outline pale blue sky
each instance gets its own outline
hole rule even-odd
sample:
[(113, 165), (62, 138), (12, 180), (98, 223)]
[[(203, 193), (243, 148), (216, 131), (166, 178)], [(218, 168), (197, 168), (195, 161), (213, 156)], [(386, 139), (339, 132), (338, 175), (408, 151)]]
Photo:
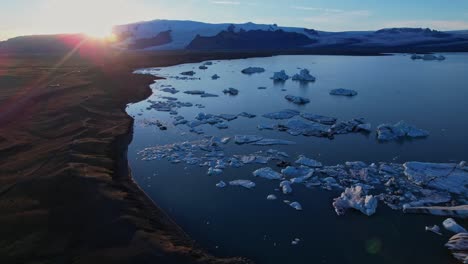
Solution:
[(145, 20), (160, 19), (171, 19), (194, 20), (208, 22), (251, 22), (303, 27), (332, 31), (359, 30), (372, 30), (388, 27), (429, 27), (441, 30), (468, 29), (468, 0), (327, 0), (298, 0), (282, 1), (254, 0), (248, 1), (236, 0), (78, 0), (0, 0), (0, 40), (18, 35), (85, 32), (96, 35), (102, 35), (110, 29), (111, 25)]

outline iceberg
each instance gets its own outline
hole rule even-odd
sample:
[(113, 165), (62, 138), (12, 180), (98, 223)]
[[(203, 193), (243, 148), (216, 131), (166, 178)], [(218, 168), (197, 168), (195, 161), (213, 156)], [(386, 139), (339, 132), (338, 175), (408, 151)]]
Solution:
[(417, 128), (414, 126), (410, 125), (403, 121), (399, 121), (399, 122), (393, 125), (389, 124), (382, 124), (377, 127), (377, 139), (383, 141), (387, 141), (399, 139), (407, 137), (408, 138), (421, 138), (429, 136), (429, 132), (425, 130)]
[(319, 168), (323, 166), (322, 163), (317, 161), (313, 159), (308, 158), (302, 155), (301, 154), (295, 162), (297, 164), (313, 168)]
[(414, 162), (407, 162), (403, 164), (404, 168), (404, 173), (409, 180), (417, 185), (433, 188), (433, 189), (446, 191), (464, 196), (468, 196), (468, 188), (465, 187), (468, 185), (468, 171), (465, 166), (460, 166), (463, 164), (449, 163), (436, 163)]
[(273, 76), (273, 77), (270, 78), (274, 80), (275, 81), (285, 81), (289, 79), (289, 76), (284, 72), (286, 71), (282, 70), (279, 72), (275, 72)]
[(448, 242), (445, 245), (448, 249), (452, 251), (452, 255), (463, 263), (468, 263), (468, 233), (458, 233), (450, 238)]
[(288, 194), (292, 192), (291, 183), (290, 181), (286, 180), (279, 183), (281, 184), (279, 185), (281, 189), (284, 194)]
[(300, 114), (300, 112), (295, 110), (286, 109), (278, 112), (268, 113), (263, 115), (263, 117), (271, 119), (289, 119)]
[(276, 195), (272, 194), (270, 194), (267, 196), (267, 200), (276, 200), (277, 199)]
[(348, 97), (356, 96), (357, 94), (357, 92), (353, 90), (346, 89), (340, 88), (336, 89), (334, 89), (330, 91), (330, 95), (345, 96), (350, 96)]
[(467, 233), (466, 229), (465, 229), (457, 223), (454, 219), (450, 218), (447, 218), (447, 219), (442, 222), (444, 223), (442, 223), (445, 229), (452, 232), (456, 234), (461, 233)]
[(352, 187), (346, 188), (344, 192), (342, 193), (340, 197), (334, 199), (333, 206), (337, 215), (344, 215), (348, 208), (353, 208), (369, 216), (373, 215), (375, 212), (377, 207), (378, 201), (375, 196), (369, 195), (365, 195), (365, 191), (361, 185), (357, 185)]
[(300, 72), (300, 73), (293, 75), (292, 80), (296, 81), (307, 82), (315, 82), (316, 78), (310, 74), (309, 70), (307, 69), (302, 69)]
[(256, 170), (253, 172), (253, 176), (258, 177), (264, 178), (272, 180), (277, 180), (282, 178), (282, 175), (278, 172), (274, 171), (272, 168), (268, 167), (264, 167)]
[(239, 179), (241, 180), (234, 180), (229, 182), (230, 185), (233, 186), (240, 186), (244, 187), (248, 189), (251, 189), (255, 187), (255, 183), (249, 180), (243, 180)]
[(234, 138), (235, 143), (238, 144), (246, 144), (251, 143), (262, 140), (263, 138), (262, 136), (254, 135), (236, 135)]
[(184, 91), (185, 94), (196, 95), (201, 95), (205, 94), (205, 91), (197, 90), (187, 90), (189, 91)]
[(261, 146), (279, 145), (293, 145), (297, 143), (293, 141), (291, 141), (279, 139), (262, 139), (249, 144)]
[(302, 207), (300, 203), (298, 202), (293, 202), (288, 205), (295, 209), (299, 211), (302, 210)]
[(244, 74), (248, 74), (261, 73), (265, 71), (265, 69), (260, 67), (250, 67), (246, 68), (240, 71)]
[(286, 94), (285, 99), (293, 103), (300, 105), (306, 104), (310, 102), (311, 101), (307, 98), (301, 97), (299, 96), (287, 95)]
[(216, 187), (220, 188), (224, 188), (226, 185), (227, 184), (223, 181), (221, 181), (217, 183), (216, 186)]
[(319, 115), (308, 113), (302, 113), (299, 115), (303, 118), (308, 120), (326, 125), (332, 125), (336, 123), (337, 119), (333, 117), (330, 117)]

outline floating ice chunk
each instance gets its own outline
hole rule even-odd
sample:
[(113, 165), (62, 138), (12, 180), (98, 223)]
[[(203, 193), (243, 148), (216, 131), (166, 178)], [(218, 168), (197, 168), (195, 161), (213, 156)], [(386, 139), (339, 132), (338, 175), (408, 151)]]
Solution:
[(248, 74), (261, 73), (265, 71), (265, 69), (260, 67), (250, 67), (243, 69), (241, 72), (244, 74)]
[(186, 71), (179, 74), (187, 76), (192, 76), (196, 74), (194, 71)]
[(244, 187), (248, 189), (251, 189), (255, 187), (255, 183), (249, 180), (234, 180), (229, 182), (229, 184), (233, 186), (240, 186)]
[(417, 128), (404, 122), (405, 121), (400, 121), (394, 125), (388, 124), (383, 124), (378, 126), (377, 129), (378, 140), (385, 141), (393, 140), (402, 138), (407, 137), (412, 138), (416, 138), (427, 137), (429, 134), (429, 132), (425, 130)]
[(214, 125), (216, 128), (221, 129), (228, 129), (228, 127), (229, 127), (227, 123), (223, 122), (219, 123), (218, 123)]
[(422, 56), (421, 56), (417, 54), (413, 54), (411, 57), (412, 60), (417, 60), (422, 59)]
[(431, 54), (426, 54), (422, 56), (422, 59), (426, 61), (441, 60), (445, 60), (445, 57), (441, 55), (442, 56), (438, 56)]
[(209, 61), (208, 61), (203, 64), (205, 65), (213, 65), (213, 62)]
[(199, 90), (187, 90), (189, 91), (184, 91), (185, 94), (196, 95), (201, 95), (205, 94), (205, 91)]
[(212, 80), (216, 80), (220, 78), (220, 76), (216, 74), (212, 75), (211, 78)]
[(313, 159), (308, 158), (302, 155), (301, 154), (295, 162), (297, 164), (313, 168), (318, 168), (323, 166), (322, 163), (317, 161)]
[(284, 181), (282, 181), (279, 186), (280, 186), (281, 189), (284, 194), (288, 194), (292, 192), (291, 183), (290, 181), (286, 180)]
[(295, 142), (286, 140), (276, 139), (262, 139), (249, 144), (262, 146), (279, 145), (293, 145), (297, 143)]
[(202, 70), (204, 70), (208, 69), (208, 67), (204, 65), (200, 65), (198, 68)]
[(283, 178), (282, 177), (282, 175), (278, 172), (274, 171), (272, 168), (268, 167), (263, 167), (265, 168), (261, 168), (254, 171), (253, 174), (256, 177), (260, 177), (272, 180), (279, 179)]
[(260, 124), (256, 127), (260, 130), (271, 130), (275, 129), (276, 125), (274, 124)]
[(402, 210), (406, 213), (422, 213), (434, 215), (444, 216), (448, 216), (464, 218), (468, 218), (468, 205), (452, 206), (422, 206), (418, 207), (408, 206), (405, 204)]
[(237, 119), (237, 115), (227, 114), (221, 114), (217, 115), (217, 116), (223, 119), (229, 121), (233, 121), (231, 120)]
[(258, 87), (257, 89), (262, 90), (267, 89), (267, 87), (261, 86), (262, 87)]
[(299, 211), (302, 210), (302, 207), (300, 203), (298, 202), (293, 202), (289, 204), (291, 207)]
[(365, 124), (360, 124), (356, 126), (356, 131), (363, 131), (369, 133), (371, 132), (372, 128), (371, 124), (367, 123), (363, 123)]
[(223, 137), (220, 141), (221, 143), (226, 144), (232, 139), (229, 137)]
[(295, 239), (291, 241), (291, 245), (298, 245), (300, 241), (300, 239), (299, 238), (295, 238)]
[(276, 200), (277, 198), (274, 194), (270, 194), (267, 196), (267, 200)]
[(262, 136), (254, 135), (236, 135), (234, 139), (235, 143), (238, 144), (246, 144), (251, 143), (262, 140), (263, 138)]
[(240, 91), (234, 88), (227, 88), (229, 89), (224, 89), (223, 92), (225, 94), (233, 95), (233, 96), (238, 94), (239, 92)]
[(287, 167), (281, 170), (281, 173), (287, 177), (294, 178), (306, 176), (311, 177), (315, 170), (308, 167), (306, 167), (300, 166), (302, 167), (287, 166)]
[(305, 119), (316, 122), (326, 125), (332, 125), (336, 123), (337, 119), (333, 117), (330, 117), (319, 115), (308, 113), (302, 113), (299, 115)]
[(204, 134), (204, 131), (202, 129), (198, 127), (193, 127), (195, 128), (191, 128), (189, 131), (196, 134)]
[(459, 225), (455, 220), (451, 218), (447, 218), (447, 219), (442, 222), (444, 223), (442, 223), (445, 229), (452, 232), (457, 234), (458, 233), (465, 233), (467, 232), (466, 229)]
[(219, 95), (208, 93), (204, 93), (199, 96), (203, 98), (210, 97), (219, 97)]
[(169, 93), (174, 94), (175, 94), (179, 92), (180, 91), (172, 87), (166, 87), (159, 90), (165, 92)]
[(425, 229), (427, 231), (429, 231), (439, 235), (443, 235), (442, 234), (440, 230), (440, 227), (438, 225), (434, 225), (432, 226), (426, 226)]
[(307, 98), (301, 97), (299, 96), (287, 95), (286, 94), (285, 99), (295, 104), (301, 105), (309, 103), (311, 101)]
[(313, 136), (322, 137), (329, 136), (329, 132), (330, 128), (329, 126), (314, 122), (310, 122), (298, 119), (291, 119), (277, 126), (280, 131), (285, 131), (290, 134), (295, 136), (300, 135), (309, 136)]
[(217, 183), (216, 186), (216, 187), (220, 188), (224, 188), (226, 185), (227, 184), (223, 181), (221, 181)]
[(336, 89), (334, 89), (330, 91), (330, 95), (345, 96), (350, 96), (350, 97), (358, 95), (357, 94), (357, 92), (353, 90), (346, 89), (340, 88)]
[(256, 116), (257, 115), (245, 112), (241, 112), (238, 116), (249, 118), (255, 118)]
[(452, 251), (452, 255), (463, 263), (468, 263), (468, 233), (458, 233), (451, 237), (447, 243), (445, 245), (448, 249)]
[(264, 113), (263, 117), (271, 119), (289, 119), (300, 114), (300, 112), (295, 110), (285, 109), (286, 110), (282, 110), (282, 111), (265, 114)]
[(465, 187), (468, 185), (468, 170), (467, 170), (455, 163), (436, 163), (414, 162), (407, 162), (403, 164), (405, 169), (404, 173), (410, 181), (418, 185), (425, 186), (439, 190), (444, 190), (449, 192), (466, 196), (468, 195), (468, 188)]
[(378, 201), (375, 196), (369, 195), (365, 195), (365, 192), (361, 185), (357, 185), (352, 187), (348, 188), (347, 187), (340, 197), (334, 199), (333, 206), (335, 208), (335, 212), (339, 215), (344, 215), (345, 211), (349, 208), (353, 208), (360, 211), (364, 214), (370, 216), (375, 213), (377, 207)]
[(315, 82), (316, 78), (310, 74), (309, 70), (307, 69), (302, 69), (299, 74), (297, 74), (293, 75), (292, 80), (304, 82)]
[(274, 80), (275, 81), (285, 81), (289, 79), (289, 77), (284, 70), (279, 71), (281, 72), (275, 72), (273, 76), (273, 77), (270, 78)]

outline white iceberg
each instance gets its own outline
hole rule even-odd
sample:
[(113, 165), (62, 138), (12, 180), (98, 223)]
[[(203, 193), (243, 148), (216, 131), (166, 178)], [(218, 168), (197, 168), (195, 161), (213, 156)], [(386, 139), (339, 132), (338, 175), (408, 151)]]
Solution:
[(368, 216), (370, 216), (374, 214), (376, 210), (378, 202), (377, 198), (371, 195), (366, 195), (365, 191), (361, 185), (357, 185), (352, 187), (348, 188), (347, 187), (340, 197), (334, 199), (333, 206), (335, 208), (335, 212), (339, 215), (344, 215), (344, 214), (348, 208), (353, 208), (360, 211)]
[(278, 172), (274, 171), (272, 168), (268, 167), (263, 167), (265, 168), (261, 168), (254, 171), (253, 174), (255, 177), (259, 177), (268, 179), (272, 180), (277, 179), (281, 179), (282, 177), (282, 175)]
[(251, 189), (255, 187), (255, 183), (249, 180), (245, 180), (239, 179), (241, 180), (234, 180), (229, 182), (230, 185), (233, 186), (240, 186), (244, 187), (248, 189)]
[(457, 223), (453, 218), (447, 218), (447, 219), (442, 222), (444, 223), (442, 223), (445, 229), (452, 232), (457, 234), (460, 233), (465, 233), (467, 232), (465, 228), (464, 228), (458, 224)]

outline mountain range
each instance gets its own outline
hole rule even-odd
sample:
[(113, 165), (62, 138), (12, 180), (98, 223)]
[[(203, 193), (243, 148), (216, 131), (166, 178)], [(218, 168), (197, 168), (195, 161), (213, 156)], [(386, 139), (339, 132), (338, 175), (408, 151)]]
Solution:
[[(215, 24), (192, 21), (174, 20), (154, 20), (115, 26), (113, 32), (117, 41), (111, 44), (113, 48), (121, 50), (146, 51), (179, 50), (204, 51), (290, 51), (334, 54), (373, 53), (408, 52), (414, 53), (437, 52), (468, 52), (468, 30), (452, 31), (439, 31), (426, 28), (387, 28), (375, 31), (362, 31), (330, 32), (307, 28), (291, 27), (284, 27), (275, 25), (249, 23), (237, 24), (227, 23)], [(40, 53), (68, 50), (78, 44), (89, 49), (93, 47), (106, 48), (108, 44), (98, 40), (84, 41), (87, 37), (81, 34), (22, 36), (0, 42), (0, 52), (17, 52)]]
[(166, 20), (155, 20), (116, 26), (112, 29), (119, 41), (115, 46), (122, 49), (141, 50), (276, 50), (336, 50), (390, 52), (414, 52), (445, 51), (468, 51), (468, 31), (439, 31), (426, 28), (389, 28), (373, 31), (328, 32), (305, 28), (291, 27), (282, 27), (275, 24), (270, 25), (249, 23), (239, 24), (214, 24), (192, 21)]

